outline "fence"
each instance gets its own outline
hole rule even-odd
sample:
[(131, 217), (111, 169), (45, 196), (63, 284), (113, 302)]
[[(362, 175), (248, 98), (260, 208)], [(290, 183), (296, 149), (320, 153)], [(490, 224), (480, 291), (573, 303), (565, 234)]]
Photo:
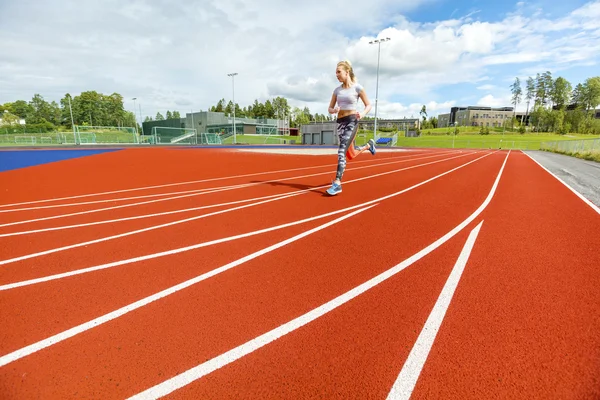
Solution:
[(526, 150), (536, 150), (540, 148), (540, 141), (534, 141), (507, 139), (486, 136), (465, 138), (457, 137), (453, 136), (449, 137), (445, 136), (423, 137), (404, 137), (400, 136), (397, 140), (397, 145), (403, 147), (438, 148), (454, 148), (477, 149), (503, 149)]
[(579, 152), (579, 153), (596, 151), (600, 152), (600, 139), (584, 139), (580, 140), (571, 140), (559, 141), (545, 142), (541, 144), (541, 149), (546, 150), (558, 152), (575, 153)]
[(25, 146), (48, 145), (61, 145), (70, 144), (72, 145), (77, 143), (75, 133), (71, 132), (46, 132), (42, 133), (34, 133), (12, 134), (0, 134), (0, 145), (5, 146), (17, 146), (21, 145)]

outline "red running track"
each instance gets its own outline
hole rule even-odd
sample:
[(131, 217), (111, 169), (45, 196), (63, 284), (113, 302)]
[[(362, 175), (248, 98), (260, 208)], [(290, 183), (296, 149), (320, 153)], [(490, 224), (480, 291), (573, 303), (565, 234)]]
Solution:
[[(600, 360), (598, 274), (599, 257), (597, 237), (600, 215), (524, 154), (512, 152), (432, 152), (380, 153), (351, 162), (345, 177), (344, 193), (334, 199), (323, 195), (335, 166), (335, 156), (290, 156), (212, 150), (134, 149), (2, 173), (2, 182), (11, 185), (6, 204), (226, 176), (297, 168), (301, 170), (86, 197), (79, 200), (117, 199), (122, 197), (275, 180), (271, 183), (209, 194), (198, 198), (153, 203), (108, 212), (113, 219), (307, 190), (304, 194), (119, 238), (0, 265), (0, 319), (1, 323), (0, 390), (8, 398), (126, 398), (152, 389), (174, 398), (380, 398), (400, 398), (428, 398), (599, 398)], [(202, 211), (4, 237), (0, 261), (207, 213)], [(6, 287), (13, 283), (179, 248), (343, 210), (349, 210), (280, 229), (228, 242), (16, 288)], [(21, 231), (106, 220), (101, 212), (1, 228), (0, 234)], [(59, 208), (0, 214), (0, 224), (102, 207), (93, 204)], [(437, 335), (423, 334), (442, 291), (453, 281), (447, 277), (459, 276)], [(224, 266), (230, 268), (135, 308), (133, 303)], [(160, 158), (164, 169), (136, 179), (134, 171)], [(121, 308), (122, 315), (95, 324), (89, 322)], [(99, 171), (92, 186), (84, 170)], [(456, 276), (457, 260), (465, 259), (464, 272)], [(37, 192), (33, 183), (40, 175), (45, 179)], [(271, 251), (253, 258), (246, 256), (266, 248)], [(68, 204), (73, 199), (36, 204)], [(75, 326), (82, 328), (71, 336), (64, 333)], [(429, 339), (430, 352), (418, 352)], [(76, 170), (72, 181), (59, 178)], [(473, 240), (469, 255), (464, 242)], [(379, 165), (403, 159), (402, 163)], [(318, 173), (323, 175), (288, 178)]]

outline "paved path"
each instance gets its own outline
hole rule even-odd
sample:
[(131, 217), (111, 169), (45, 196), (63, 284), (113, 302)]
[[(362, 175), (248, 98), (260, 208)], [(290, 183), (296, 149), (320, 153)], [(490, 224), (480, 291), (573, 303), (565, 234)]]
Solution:
[(525, 152), (554, 174), (597, 206), (600, 206), (600, 163), (584, 160), (574, 157), (553, 153), (541, 151), (527, 151)]

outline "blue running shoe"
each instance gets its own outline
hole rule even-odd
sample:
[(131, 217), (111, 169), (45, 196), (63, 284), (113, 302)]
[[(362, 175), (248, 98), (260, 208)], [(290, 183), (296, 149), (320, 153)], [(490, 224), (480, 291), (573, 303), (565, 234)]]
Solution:
[(368, 140), (369, 150), (373, 156), (376, 152), (375, 143), (373, 139)]
[(342, 189), (341, 184), (336, 184), (338, 183), (333, 182), (331, 188), (328, 189), (327, 192), (329, 195), (333, 195), (332, 196), (342, 192)]

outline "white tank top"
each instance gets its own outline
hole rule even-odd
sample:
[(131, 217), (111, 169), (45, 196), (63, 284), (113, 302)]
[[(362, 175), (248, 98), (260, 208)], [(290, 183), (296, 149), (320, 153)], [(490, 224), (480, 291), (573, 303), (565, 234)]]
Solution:
[(337, 98), (337, 102), (340, 110), (356, 110), (357, 102), (358, 104), (359, 94), (363, 89), (363, 88), (359, 83), (355, 83), (354, 85), (346, 89), (344, 89), (341, 85), (335, 88), (334, 93)]

